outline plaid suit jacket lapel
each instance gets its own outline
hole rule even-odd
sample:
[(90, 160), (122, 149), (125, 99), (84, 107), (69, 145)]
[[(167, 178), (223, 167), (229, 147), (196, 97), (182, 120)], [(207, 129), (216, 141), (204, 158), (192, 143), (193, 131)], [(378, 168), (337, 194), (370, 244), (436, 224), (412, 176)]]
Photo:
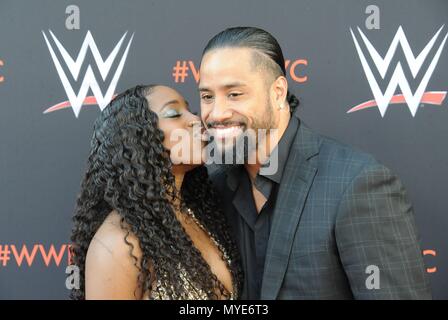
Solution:
[(286, 166), (283, 173), (273, 215), (273, 222), (268, 243), (261, 293), (261, 299), (268, 300), (276, 299), (280, 290), (287, 267), (295, 233), (301, 216), (305, 201), (317, 171), (316, 166), (308, 160), (318, 153), (321, 140), (318, 135), (313, 132), (300, 121), (298, 130), (287, 160)]

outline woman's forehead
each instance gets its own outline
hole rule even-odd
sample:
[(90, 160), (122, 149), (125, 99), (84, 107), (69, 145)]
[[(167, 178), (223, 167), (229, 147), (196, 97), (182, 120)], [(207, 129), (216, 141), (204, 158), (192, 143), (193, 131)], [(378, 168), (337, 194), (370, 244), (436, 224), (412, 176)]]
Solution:
[(165, 86), (156, 86), (148, 98), (149, 103), (150, 101), (150, 106), (157, 111), (162, 108), (166, 103), (176, 101), (180, 104), (186, 103), (182, 95), (180, 95), (177, 91), (172, 88)]

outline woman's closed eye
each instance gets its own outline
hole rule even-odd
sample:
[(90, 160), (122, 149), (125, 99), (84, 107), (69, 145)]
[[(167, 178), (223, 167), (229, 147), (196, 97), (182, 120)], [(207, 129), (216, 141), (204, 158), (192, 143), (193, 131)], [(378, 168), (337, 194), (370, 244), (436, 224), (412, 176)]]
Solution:
[(182, 113), (175, 109), (166, 109), (162, 114), (163, 117), (166, 118), (177, 118), (183, 115), (182, 114)]

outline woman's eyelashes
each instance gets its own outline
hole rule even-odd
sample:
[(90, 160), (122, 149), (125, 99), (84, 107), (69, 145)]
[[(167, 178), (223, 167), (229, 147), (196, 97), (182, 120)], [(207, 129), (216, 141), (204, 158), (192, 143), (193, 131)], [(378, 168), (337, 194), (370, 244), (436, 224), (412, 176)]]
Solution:
[(163, 117), (166, 118), (177, 118), (183, 115), (182, 114), (182, 113), (175, 109), (166, 109), (162, 114)]

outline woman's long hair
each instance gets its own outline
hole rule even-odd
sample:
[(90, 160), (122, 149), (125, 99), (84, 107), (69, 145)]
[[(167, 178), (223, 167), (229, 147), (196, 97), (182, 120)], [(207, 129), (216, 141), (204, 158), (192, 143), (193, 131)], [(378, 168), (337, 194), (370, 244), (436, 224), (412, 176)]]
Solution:
[[(95, 122), (90, 152), (76, 205), (71, 239), (72, 243), (71, 250), (73, 262), (80, 270), (80, 288), (72, 290), (71, 299), (85, 299), (85, 266), (87, 250), (92, 239), (98, 229), (112, 210), (116, 210), (121, 218), (121, 225), (128, 232), (124, 240), (130, 247), (130, 253), (139, 271), (138, 283), (144, 293), (148, 290), (154, 290), (153, 281), (160, 281), (166, 295), (173, 299), (187, 299), (188, 293), (182, 285), (179, 269), (179, 263), (187, 271), (189, 279), (193, 284), (206, 292), (209, 298), (218, 298), (215, 289), (223, 287), (193, 244), (175, 215), (173, 204), (176, 198), (181, 201), (181, 209), (191, 208), (196, 217), (228, 252), (232, 261), (230, 269), (236, 287), (242, 283), (242, 273), (240, 268), (238, 251), (229, 231), (226, 219), (216, 202), (217, 198), (209, 181), (206, 169), (201, 166), (187, 173), (180, 192), (176, 191), (168, 150), (163, 147), (164, 135), (158, 126), (158, 117), (149, 107), (147, 99), (155, 85), (134, 87), (119, 95), (111, 101)], [(143, 255), (138, 266), (136, 257), (132, 255), (132, 245), (127, 239), (131, 232), (137, 237)]]

